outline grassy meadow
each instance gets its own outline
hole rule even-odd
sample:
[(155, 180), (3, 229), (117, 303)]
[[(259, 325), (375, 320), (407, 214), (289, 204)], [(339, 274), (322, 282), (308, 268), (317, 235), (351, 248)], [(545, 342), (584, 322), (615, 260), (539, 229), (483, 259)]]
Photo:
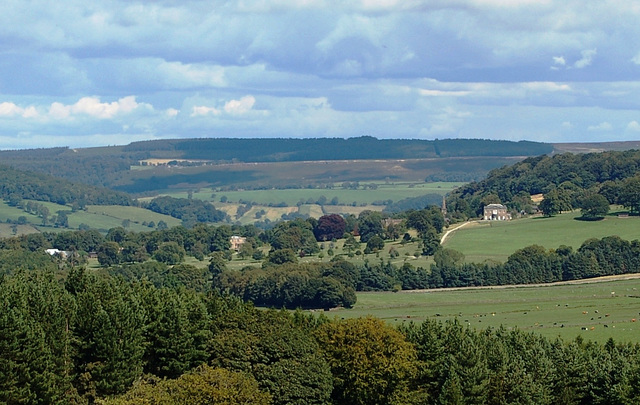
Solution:
[[(104, 231), (116, 227), (123, 226), (123, 221), (129, 220), (128, 230), (139, 232), (152, 230), (142, 222), (153, 222), (157, 224), (161, 220), (166, 222), (169, 227), (180, 225), (180, 220), (169, 216), (160, 214), (138, 207), (112, 206), (87, 206), (86, 210), (71, 212), (71, 207), (48, 202), (36, 202), (47, 207), (50, 213), (50, 217), (56, 215), (57, 211), (64, 211), (68, 212), (69, 229), (78, 229), (82, 223), (92, 228)], [(12, 236), (18, 234), (42, 231), (58, 231), (67, 230), (64, 228), (56, 228), (52, 226), (42, 226), (42, 218), (26, 212), (20, 208), (7, 206), (3, 201), (0, 205), (0, 222), (4, 222), (6, 226), (0, 226), (0, 237)], [(27, 224), (18, 226), (18, 231), (14, 232), (15, 228), (5, 222), (16, 222), (19, 217), (25, 217)]]
[[(284, 203), (289, 206), (296, 206), (299, 202), (315, 201), (325, 196), (327, 203), (336, 197), (340, 205), (362, 205), (371, 204), (377, 201), (391, 200), (395, 202), (407, 198), (416, 197), (428, 194), (438, 194), (443, 195), (465, 183), (453, 182), (418, 183), (414, 182), (395, 183), (361, 182), (359, 189), (349, 189), (337, 184), (332, 188), (302, 188), (257, 190), (217, 191), (211, 188), (202, 188), (192, 193), (193, 198), (210, 201), (217, 205), (224, 196), (228, 202), (250, 201), (256, 204), (264, 205)], [(187, 198), (189, 191), (169, 191), (161, 194), (179, 198)], [(377, 188), (361, 188), (367, 184), (375, 184)]]
[(626, 240), (640, 239), (640, 217), (618, 217), (615, 213), (600, 221), (583, 221), (575, 219), (580, 216), (579, 211), (557, 215), (549, 218), (539, 217), (534, 217), (504, 221), (474, 221), (452, 232), (444, 242), (444, 247), (454, 249), (464, 253), (467, 262), (481, 262), (488, 260), (506, 261), (507, 257), (518, 249), (535, 244), (551, 249), (564, 245), (572, 246), (576, 250), (587, 238), (601, 238), (606, 236), (617, 235)]
[(441, 320), (455, 319), (472, 328), (481, 329), (503, 327), (510, 329), (516, 328), (527, 331), (534, 331), (548, 337), (561, 337), (565, 339), (572, 339), (579, 335), (588, 340), (604, 342), (610, 337), (617, 341), (640, 342), (640, 279), (574, 284), (493, 288), (391, 292), (370, 292), (357, 294), (357, 302), (353, 309), (343, 309), (333, 312), (337, 317), (350, 318), (371, 315), (392, 323), (420, 321), (430, 318)]

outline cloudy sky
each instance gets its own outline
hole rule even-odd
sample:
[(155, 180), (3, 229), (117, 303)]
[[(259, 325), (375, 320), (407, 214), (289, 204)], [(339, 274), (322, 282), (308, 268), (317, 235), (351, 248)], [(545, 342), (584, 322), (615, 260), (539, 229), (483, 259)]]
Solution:
[(369, 135), (381, 138), (482, 138), (558, 142), (624, 140), (640, 140), (640, 2), (624, 0), (250, 0), (228, 1), (205, 0), (93, 1), (80, 0), (50, 1), (5, 0), (0, 18), (0, 149), (60, 146), (82, 147), (121, 144), (148, 139), (208, 137), (345, 137)]

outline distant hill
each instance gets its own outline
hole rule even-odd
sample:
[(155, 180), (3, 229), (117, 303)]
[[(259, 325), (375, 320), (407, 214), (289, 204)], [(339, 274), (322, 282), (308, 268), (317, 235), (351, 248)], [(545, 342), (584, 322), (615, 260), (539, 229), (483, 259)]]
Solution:
[(184, 159), (203, 159), (215, 161), (268, 162), (334, 160), (405, 159), (474, 156), (532, 156), (551, 153), (554, 148), (549, 144), (526, 141), (519, 142), (473, 139), (420, 140), (410, 139), (379, 139), (368, 136), (349, 138), (311, 138), (299, 139), (283, 138), (269, 139), (265, 138), (251, 139), (220, 138), (200, 139), (147, 141), (133, 143), (124, 147), (123, 152), (145, 152), (158, 157), (172, 157)]
[[(135, 142), (128, 145), (92, 148), (60, 148), (0, 151), (0, 161), (17, 169), (42, 173), (63, 178), (70, 181), (135, 192), (150, 192), (163, 188), (197, 184), (238, 185), (249, 184), (254, 188), (256, 184), (271, 185), (293, 184), (289, 180), (282, 182), (277, 173), (275, 178), (266, 176), (261, 168), (225, 168), (223, 173), (214, 173), (221, 168), (210, 169), (221, 164), (240, 163), (268, 163), (354, 161), (469, 158), (481, 158), (481, 163), (470, 163), (470, 171), (455, 165), (441, 164), (440, 169), (421, 172), (422, 180), (428, 175), (440, 173), (439, 178), (454, 177), (465, 182), (465, 172), (472, 174), (474, 179), (493, 168), (502, 166), (510, 159), (552, 153), (552, 144), (524, 141), (517, 142), (469, 139), (422, 140), (381, 139), (365, 136), (347, 139), (337, 138), (290, 139), (245, 139), (226, 138), (162, 140)], [(353, 172), (348, 169), (341, 175), (339, 170), (324, 174), (321, 167), (308, 175), (315, 182), (338, 178), (342, 180), (357, 180), (364, 178), (357, 170)], [(300, 182), (302, 175), (293, 171), (293, 183)], [(201, 168), (194, 170), (170, 171), (175, 168)], [(386, 178), (385, 174), (375, 173), (376, 178)], [(372, 174), (370, 170), (365, 173), (370, 178)]]
[(621, 141), (617, 142), (607, 142), (585, 143), (553, 143), (554, 153), (589, 153), (611, 151), (623, 151), (635, 149), (640, 149), (640, 141)]

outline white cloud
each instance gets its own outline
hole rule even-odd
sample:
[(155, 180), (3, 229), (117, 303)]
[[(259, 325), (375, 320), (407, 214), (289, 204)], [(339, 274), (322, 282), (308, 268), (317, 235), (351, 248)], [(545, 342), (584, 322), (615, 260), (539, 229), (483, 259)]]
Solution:
[(600, 122), (602, 123), (596, 125), (588, 126), (587, 130), (590, 131), (610, 131), (614, 128), (613, 127), (610, 123), (605, 121), (606, 122)]
[(110, 103), (102, 103), (98, 97), (83, 97), (74, 104), (70, 105), (66, 105), (59, 102), (52, 103), (49, 109), (49, 116), (56, 119), (62, 119), (74, 116), (86, 115), (98, 119), (111, 119), (118, 115), (128, 114), (140, 107), (152, 108), (147, 104), (140, 104), (136, 102), (135, 96), (127, 96)]
[(597, 53), (597, 49), (591, 49), (589, 50), (585, 50), (581, 51), (581, 54), (582, 58), (578, 60), (574, 63), (574, 67), (580, 69), (584, 68), (591, 65), (593, 60), (593, 59)]
[(562, 56), (554, 56), (552, 57), (553, 61), (553, 65), (550, 69), (557, 70), (561, 67), (567, 66), (566, 65), (566, 61), (564, 57)]
[(193, 117), (197, 116), (201, 116), (212, 115), (217, 116), (221, 114), (220, 110), (214, 107), (200, 106), (193, 106), (191, 116)]
[[(219, 65), (209, 66), (202, 64), (184, 64), (177, 62), (166, 62), (162, 61), (157, 64), (157, 70), (163, 79), (165, 86), (175, 88), (204, 86), (221, 87), (227, 85), (225, 77), (225, 69)], [(151, 65), (150, 70), (155, 68)]]
[[(626, 128), (626, 137), (637, 136), (635, 112), (640, 111), (640, 23), (640, 7), (635, 2), (566, 0), (365, 0), (342, 2), (335, 0), (220, 0), (214, 4), (194, 1), (89, 2), (69, 1), (50, 8), (44, 0), (5, 0), (0, 18), (0, 49), (5, 49), (0, 66), (0, 148), (25, 141), (43, 134), (56, 139), (43, 144), (67, 143), (69, 133), (93, 143), (105, 138), (90, 134), (122, 134), (124, 144), (132, 132), (153, 137), (201, 136), (214, 132), (253, 136), (350, 136), (366, 133), (382, 136), (418, 137), (421, 131), (457, 136), (546, 139), (560, 141), (613, 138)], [(13, 135), (15, 143), (4, 141)]]
[(627, 130), (635, 132), (640, 132), (640, 123), (637, 123), (639, 122), (634, 120), (630, 122), (629, 122), (627, 126)]
[(38, 112), (34, 106), (31, 106), (24, 108), (10, 102), (2, 102), (0, 105), (0, 117), (12, 117), (19, 116), (25, 118), (33, 118), (38, 116)]
[(191, 117), (211, 115), (219, 116), (223, 113), (230, 115), (242, 115), (248, 113), (253, 107), (256, 101), (255, 96), (248, 95), (237, 99), (233, 99), (225, 102), (222, 108), (213, 107), (201, 105), (192, 107)]
[(250, 95), (242, 97), (238, 100), (231, 100), (224, 104), (224, 111), (229, 114), (234, 115), (241, 115), (246, 113), (252, 109), (256, 101), (255, 97)]

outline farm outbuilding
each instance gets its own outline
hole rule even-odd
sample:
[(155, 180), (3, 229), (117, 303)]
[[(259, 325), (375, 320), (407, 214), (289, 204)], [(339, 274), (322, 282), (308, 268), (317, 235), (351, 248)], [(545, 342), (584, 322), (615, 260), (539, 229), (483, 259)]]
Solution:
[(484, 207), (484, 217), (483, 215), (484, 220), (495, 220), (502, 221), (511, 219), (511, 214), (508, 212), (507, 207), (501, 204), (489, 204)]

